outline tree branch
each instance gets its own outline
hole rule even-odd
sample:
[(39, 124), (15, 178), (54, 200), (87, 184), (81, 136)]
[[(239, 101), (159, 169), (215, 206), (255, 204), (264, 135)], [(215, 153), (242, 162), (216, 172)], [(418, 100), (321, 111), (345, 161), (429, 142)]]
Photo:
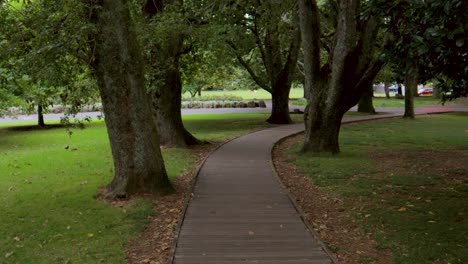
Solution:
[(257, 85), (258, 85), (263, 89), (271, 93), (272, 93), (272, 91), (269, 85), (267, 84), (260, 78), (259, 77), (245, 60), (239, 55), (238, 50), (234, 43), (231, 41), (226, 41), (229, 46), (234, 50), (236, 57), (239, 62), (248, 72)]

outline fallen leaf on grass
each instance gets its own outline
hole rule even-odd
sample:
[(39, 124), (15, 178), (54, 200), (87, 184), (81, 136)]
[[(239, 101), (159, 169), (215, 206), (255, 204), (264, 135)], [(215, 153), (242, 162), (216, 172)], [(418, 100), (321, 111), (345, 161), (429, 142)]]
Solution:
[(407, 211), (407, 208), (406, 207), (402, 207), (398, 209), (398, 211), (403, 212), (403, 211)]
[(5, 258), (7, 258), (11, 257), (14, 253), (15, 252), (8, 252), (5, 254)]
[(94, 237), (94, 234), (92, 233), (88, 233), (87, 236), (88, 239), (90, 239)]
[(15, 241), (19, 242), (20, 240), (21, 239), (17, 236), (13, 238)]

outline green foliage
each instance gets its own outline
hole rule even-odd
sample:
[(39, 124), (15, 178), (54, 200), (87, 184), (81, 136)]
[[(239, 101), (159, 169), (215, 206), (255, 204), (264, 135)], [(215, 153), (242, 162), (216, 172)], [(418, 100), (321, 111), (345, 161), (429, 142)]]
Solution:
[(468, 47), (466, 40), (466, 34), (468, 30), (465, 15), (468, 11), (468, 7), (463, 0), (444, 1), (440, 0), (433, 0), (425, 1), (421, 0), (411, 1), (406, 0), (392, 1), (385, 1), (377, 0), (374, 6), (376, 12), (387, 18), (387, 28), (393, 35), (395, 46), (388, 49), (389, 58), (401, 68), (405, 68), (408, 62), (420, 64), (420, 73), (425, 79), (436, 78), (443, 80), (440, 82), (447, 82), (450, 78), (451, 86), (441, 85), (442, 90), (450, 93), (451, 98), (467, 96), (468, 92), (466, 82), (468, 75), (467, 59)]
[[(466, 114), (448, 114), (421, 117), (416, 120), (392, 120), (346, 126), (339, 135), (342, 146), (342, 153), (334, 156), (321, 156), (305, 155), (295, 156), (294, 161), (304, 173), (313, 179), (314, 183), (333, 196), (344, 201), (345, 211), (353, 214), (364, 231), (373, 235), (378, 247), (392, 249), (395, 263), (464, 263), (468, 261), (468, 256), (465, 248), (466, 240), (466, 221), (462, 220), (466, 215), (466, 204), (468, 200), (466, 189), (466, 171), (456, 166), (464, 162), (468, 148)], [(453, 162), (444, 163), (444, 159), (434, 158), (451, 156)], [(293, 150), (297, 152), (301, 146), (297, 145)]]
[(88, 66), (92, 59), (87, 37), (92, 27), (85, 23), (83, 17), (84, 7), (81, 1), (50, 1), (38, 0), (36, 1), (27, 1), (19, 7), (12, 8), (8, 5), (0, 6), (2, 14), (0, 21), (4, 30), (0, 36), (0, 68), (4, 72), (8, 72), (9, 77), (2, 84), (9, 87), (8, 89), (15, 97), (20, 98), (23, 104), (19, 105), (29, 110), (36, 105), (47, 106), (59, 103), (71, 105), (70, 112), (76, 113), (82, 104), (95, 100), (97, 96), (96, 86), (90, 77)]

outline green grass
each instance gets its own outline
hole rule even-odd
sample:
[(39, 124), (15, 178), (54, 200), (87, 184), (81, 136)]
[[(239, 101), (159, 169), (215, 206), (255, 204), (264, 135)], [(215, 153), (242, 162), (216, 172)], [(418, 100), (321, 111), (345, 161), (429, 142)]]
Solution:
[[(254, 92), (250, 90), (241, 90), (219, 91), (202, 91), (202, 95), (201, 98), (208, 97), (216, 98), (220, 98), (224, 97), (229, 98), (233, 97), (236, 98), (242, 98), (245, 100), (271, 100), (271, 94), (266, 91), (262, 89), (259, 89)], [(290, 92), (290, 98), (292, 99), (303, 98), (303, 88), (293, 88)], [(183, 98), (190, 98), (190, 94), (187, 92), (183, 94)], [(196, 96), (195, 99), (200, 97)]]
[[(373, 103), (374, 107), (404, 107), (404, 99), (392, 98), (379, 97), (375, 97), (374, 99), (373, 97)], [(417, 107), (429, 106), (438, 105), (442, 105), (440, 99), (434, 98), (427, 96), (422, 96), (420, 97), (416, 97), (414, 103), (416, 108)], [(300, 100), (292, 102), (293, 105), (300, 105), (304, 106), (308, 103), (307, 102), (302, 100)], [(453, 102), (446, 102), (446, 104), (450, 104)]]
[[(419, 117), (414, 121), (399, 119), (351, 125), (343, 128), (340, 137), (342, 153), (334, 156), (319, 156), (306, 154), (294, 157), (294, 161), (301, 171), (307, 174), (323, 191), (342, 198), (349, 212), (355, 217), (366, 232), (374, 234), (380, 248), (388, 248), (393, 251), (395, 263), (468, 263), (467, 239), (468, 221), (467, 215), (468, 193), (468, 171), (464, 165), (468, 159), (468, 116), (461, 114), (448, 114)], [(296, 145), (292, 151), (297, 151), (300, 146)], [(363, 206), (363, 211), (354, 210)]]
[[(123, 248), (128, 240), (139, 233), (147, 222), (147, 216), (153, 213), (151, 204), (143, 200), (138, 200), (127, 208), (114, 208), (94, 198), (97, 188), (110, 182), (113, 175), (110, 149), (105, 127), (103, 121), (94, 121), (82, 130), (74, 129), (70, 138), (63, 127), (39, 130), (12, 130), (12, 126), (25, 125), (29, 123), (4, 123), (0, 125), (0, 263), (100, 263), (125, 263)], [(266, 122), (267, 114), (227, 114), (223, 115), (191, 115), (185, 117), (186, 127), (199, 138), (210, 141), (220, 141), (246, 133), (251, 130), (269, 126)], [(184, 171), (191, 169), (196, 157), (187, 149), (164, 149), (163, 153), (169, 176), (172, 179)]]

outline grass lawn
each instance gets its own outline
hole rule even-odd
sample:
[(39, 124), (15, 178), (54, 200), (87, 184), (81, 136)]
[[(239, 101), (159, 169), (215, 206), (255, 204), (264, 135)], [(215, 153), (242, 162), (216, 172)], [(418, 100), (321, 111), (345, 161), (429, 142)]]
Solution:
[(295, 155), (300, 146), (296, 145), (291, 151), (292, 159), (302, 172), (312, 178), (313, 182), (322, 191), (343, 201), (347, 213), (358, 222), (361, 229), (366, 233), (370, 233), (377, 243), (378, 248), (391, 250), (395, 263), (468, 263), (468, 145), (468, 114), (445, 114), (443, 115), (420, 116), (413, 120), (394, 119), (382, 121), (349, 125), (343, 127), (340, 137), (342, 153), (334, 156)]
[[(123, 249), (128, 239), (138, 234), (147, 222), (147, 216), (153, 213), (150, 203), (140, 199), (125, 209), (112, 207), (94, 198), (97, 188), (110, 182), (113, 176), (111, 154), (105, 127), (103, 121), (94, 121), (82, 130), (74, 129), (70, 138), (63, 127), (37, 130), (15, 128), (11, 126), (24, 126), (28, 123), (0, 123), (0, 263), (100, 263), (125, 263), (125, 257)], [(268, 114), (226, 114), (222, 115), (195, 115), (185, 116), (185, 122), (188, 129), (201, 139), (212, 141), (221, 141), (246, 133), (251, 130), (269, 126), (264, 120), (268, 119)], [(185, 170), (190, 170), (194, 164), (195, 158), (189, 150), (181, 149), (164, 149), (163, 154), (169, 175), (172, 179)]]
[[(374, 99), (373, 97), (373, 103), (374, 107), (404, 107), (404, 99), (392, 98), (379, 97), (375, 97)], [(415, 97), (415, 107), (431, 106), (436, 105), (440, 105), (442, 104), (440, 100), (440, 99), (435, 98), (428, 96), (421, 96), (419, 97)], [(299, 100), (301, 101), (293, 101), (292, 104), (295, 105), (304, 105), (304, 106), (308, 103), (305, 101)], [(455, 102), (446, 102), (446, 104), (451, 104), (458, 101), (453, 101)]]
[[(266, 91), (262, 89), (255, 90), (255, 92), (250, 90), (241, 90), (219, 91), (202, 91), (202, 97), (231, 97), (231, 96), (243, 98), (245, 100), (271, 100), (271, 94)], [(303, 88), (292, 88), (290, 92), (290, 98), (292, 99), (303, 98)], [(183, 98), (189, 98), (191, 94), (187, 92), (183, 94)], [(198, 99), (198, 96), (194, 97)]]

